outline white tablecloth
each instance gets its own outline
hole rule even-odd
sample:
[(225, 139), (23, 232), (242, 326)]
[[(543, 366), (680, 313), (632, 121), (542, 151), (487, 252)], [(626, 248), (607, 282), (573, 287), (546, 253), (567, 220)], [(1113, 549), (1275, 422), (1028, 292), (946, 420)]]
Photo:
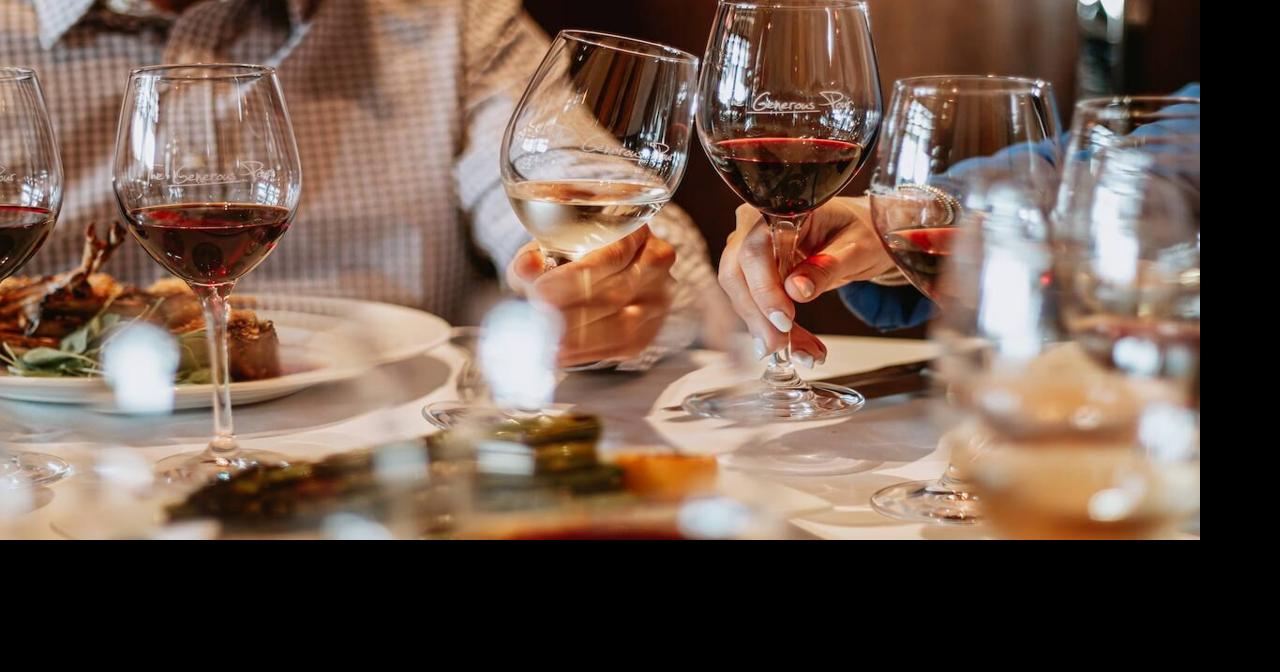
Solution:
[[(733, 450), (753, 437), (807, 459), (833, 455), (857, 460), (856, 472), (835, 476), (783, 476), (721, 470), (721, 489), (774, 512), (808, 534), (827, 539), (944, 539), (984, 537), (983, 529), (903, 524), (872, 512), (867, 501), (874, 491), (899, 481), (934, 478), (943, 471), (948, 456), (937, 450), (936, 400), (902, 397), (873, 400), (857, 415), (832, 421), (777, 424), (744, 428), (725, 421), (694, 419), (666, 408), (676, 406), (689, 393), (730, 384), (738, 375), (721, 366), (718, 354), (693, 351), (670, 359), (645, 374), (583, 373), (569, 375), (559, 388), (558, 400), (605, 417), (607, 447), (656, 448), (711, 454)], [(452, 381), (462, 357), (448, 345), (424, 357), (384, 369), (371, 382), (338, 384), (307, 390), (287, 398), (236, 410), (237, 431), (245, 447), (270, 449), (301, 459), (368, 446), (375, 441), (425, 434), (432, 430), (420, 414), (425, 403), (455, 398)], [(207, 410), (178, 413), (160, 426), (143, 429), (123, 421), (95, 430), (93, 443), (76, 436), (65, 442), (31, 446), (67, 458), (80, 473), (36, 493), (38, 508), (18, 521), (22, 535), (58, 539), (57, 524), (68, 517), (78, 482), (89, 483), (109, 444), (123, 445), (140, 460), (153, 461), (177, 452), (199, 450), (210, 423)], [(826, 336), (830, 351), (827, 364), (805, 374), (814, 379), (927, 358), (934, 350), (929, 342)], [(46, 421), (57, 426), (56, 415)]]

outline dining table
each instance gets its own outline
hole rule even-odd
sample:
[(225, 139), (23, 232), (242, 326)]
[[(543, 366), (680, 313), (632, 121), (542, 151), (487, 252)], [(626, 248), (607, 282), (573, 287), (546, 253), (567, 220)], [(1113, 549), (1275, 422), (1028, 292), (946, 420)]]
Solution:
[[(557, 405), (601, 416), (605, 428), (601, 451), (670, 451), (691, 455), (721, 455), (737, 450), (763, 451), (769, 458), (748, 471), (720, 467), (715, 488), (725, 497), (743, 501), (784, 522), (779, 538), (852, 540), (983, 539), (992, 535), (983, 525), (951, 526), (906, 523), (877, 514), (868, 503), (873, 492), (896, 482), (937, 478), (948, 465), (948, 453), (939, 441), (948, 413), (937, 393), (919, 393), (869, 399), (861, 411), (835, 420), (775, 423), (697, 418), (679, 408), (687, 394), (740, 382), (744, 372), (721, 353), (694, 349), (669, 356), (645, 372), (600, 371), (565, 374), (557, 390)], [(422, 416), (426, 404), (458, 398), (453, 384), (468, 354), (446, 343), (421, 356), (383, 366), (357, 379), (314, 387), (280, 399), (236, 408), (237, 433), (244, 447), (270, 449), (296, 459), (310, 459), (437, 432)], [(180, 411), (142, 426), (125, 418), (110, 418), (69, 430), (60, 417), (83, 412), (44, 404), (4, 401), (2, 411), (50, 432), (37, 449), (67, 459), (76, 473), (33, 492), (28, 510), (10, 521), (8, 536), (49, 539), (113, 536), (112, 509), (120, 500), (102, 501), (101, 479), (112, 477), (127, 482), (157, 460), (180, 451), (199, 451), (208, 423), (208, 410)], [(938, 347), (927, 341), (826, 335), (829, 357), (808, 376), (817, 379), (930, 359)], [(162, 534), (200, 536), (187, 528)], [(86, 503), (90, 489), (98, 499)], [(784, 468), (769, 469), (771, 459)]]

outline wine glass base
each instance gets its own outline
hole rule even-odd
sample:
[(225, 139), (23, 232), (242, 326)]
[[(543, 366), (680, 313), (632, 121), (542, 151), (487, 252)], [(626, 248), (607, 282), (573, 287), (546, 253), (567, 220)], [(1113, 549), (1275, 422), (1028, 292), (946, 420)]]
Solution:
[(982, 523), (979, 500), (976, 495), (963, 489), (949, 488), (936, 481), (916, 481), (896, 484), (876, 492), (871, 499), (872, 508), (879, 513), (888, 517), (910, 522), (961, 526)]
[(165, 458), (156, 463), (155, 472), (161, 482), (183, 486), (200, 486), (216, 480), (226, 480), (243, 470), (259, 465), (272, 466), (289, 464), (290, 459), (282, 455), (268, 451), (250, 450), (241, 450), (231, 459), (215, 456), (208, 452), (178, 454)]
[(481, 406), (477, 406), (458, 401), (443, 401), (426, 405), (422, 410), (423, 417), (435, 427), (446, 430), (456, 427), (464, 423), (486, 419), (499, 419), (504, 417), (495, 410)]
[(742, 420), (761, 420), (769, 422), (824, 420), (848, 416), (860, 410), (866, 404), (863, 395), (849, 388), (822, 383), (811, 383), (799, 388), (778, 390), (761, 384), (757, 389), (744, 391), (740, 390), (716, 391), (691, 395), (684, 400), (683, 407), (687, 413), (700, 417)]
[(43, 486), (53, 483), (71, 474), (72, 470), (71, 466), (63, 460), (51, 455), (33, 452), (10, 453), (7, 457), (0, 457), (0, 488), (16, 489)]
[(444, 401), (429, 404), (422, 409), (423, 417), (435, 427), (446, 430), (454, 428), (465, 423), (487, 425), (507, 420), (527, 420), (542, 415), (555, 417), (563, 412), (561, 408), (544, 409), (536, 412), (518, 413), (504, 412), (487, 406), (473, 405), (458, 401)]

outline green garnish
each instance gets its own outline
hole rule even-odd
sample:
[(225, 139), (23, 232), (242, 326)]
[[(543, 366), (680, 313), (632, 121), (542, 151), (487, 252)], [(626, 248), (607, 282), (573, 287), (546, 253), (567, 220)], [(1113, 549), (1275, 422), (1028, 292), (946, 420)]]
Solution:
[[(122, 320), (120, 315), (107, 312), (117, 295), (112, 295), (105, 303), (102, 308), (93, 318), (61, 340), (58, 348), (40, 347), (31, 349), (18, 356), (7, 343), (0, 344), (0, 361), (11, 375), (26, 377), (96, 377), (102, 374), (100, 356), (106, 345), (116, 336), (137, 321), (150, 319), (164, 301), (163, 296), (137, 316), (128, 320)], [(178, 336), (181, 357), (176, 379), (177, 384), (206, 384), (212, 381), (207, 364), (207, 355), (203, 346), (205, 330), (201, 329)]]

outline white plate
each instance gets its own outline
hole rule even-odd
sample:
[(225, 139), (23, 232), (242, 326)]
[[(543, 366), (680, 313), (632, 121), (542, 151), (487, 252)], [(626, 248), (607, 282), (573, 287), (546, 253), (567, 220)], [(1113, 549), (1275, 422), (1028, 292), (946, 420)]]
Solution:
[[(344, 299), (263, 294), (232, 299), (237, 307), (252, 307), (262, 319), (273, 320), (279, 337), (282, 367), (291, 373), (271, 379), (231, 384), (232, 405), (244, 405), (280, 398), (315, 385), (354, 378), (372, 366), (402, 361), (422, 354), (449, 339), (451, 327), (445, 320), (425, 312), (392, 304)], [(19, 377), (0, 372), (0, 398), (23, 401), (62, 404), (101, 404), (109, 400), (110, 390), (102, 379)], [(175, 409), (208, 408), (212, 404), (212, 385), (179, 385), (175, 392)]]

